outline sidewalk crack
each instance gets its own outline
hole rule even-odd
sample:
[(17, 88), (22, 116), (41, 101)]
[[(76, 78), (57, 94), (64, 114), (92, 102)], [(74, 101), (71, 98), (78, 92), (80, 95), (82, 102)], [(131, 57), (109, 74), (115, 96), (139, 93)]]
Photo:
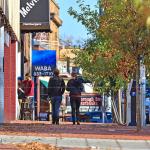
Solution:
[(117, 147), (121, 150), (122, 150), (122, 147), (118, 140), (115, 140), (117, 145), (119, 146)]
[(88, 139), (86, 138), (85, 137), (85, 142), (87, 147), (89, 147)]

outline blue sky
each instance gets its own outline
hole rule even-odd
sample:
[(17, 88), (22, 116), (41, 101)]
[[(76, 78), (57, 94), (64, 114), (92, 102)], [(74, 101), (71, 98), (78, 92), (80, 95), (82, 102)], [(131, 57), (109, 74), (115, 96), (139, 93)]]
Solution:
[[(69, 7), (71, 6), (77, 10), (78, 10), (78, 5), (76, 4), (76, 0), (57, 0), (57, 2), (60, 8), (60, 17), (63, 21), (63, 25), (60, 28), (60, 37), (73, 37), (73, 39), (86, 39), (87, 37), (87, 32), (83, 25), (82, 24), (77, 22), (73, 17), (69, 15), (67, 11), (68, 11)], [(96, 5), (96, 0), (85, 0), (86, 4), (90, 4), (92, 7), (95, 3)]]

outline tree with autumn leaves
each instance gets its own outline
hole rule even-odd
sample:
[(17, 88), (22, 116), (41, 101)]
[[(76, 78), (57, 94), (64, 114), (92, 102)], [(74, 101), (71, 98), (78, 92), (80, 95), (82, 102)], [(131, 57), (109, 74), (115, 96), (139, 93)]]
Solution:
[(88, 77), (94, 84), (96, 89), (100, 92), (109, 92), (110, 90), (114, 91), (126, 85), (132, 79), (136, 79), (136, 102), (137, 130), (141, 129), (140, 95), (139, 91), (140, 83), (139, 85), (140, 71), (140, 61), (142, 60), (148, 70), (149, 66), (150, 58), (150, 30), (149, 26), (150, 22), (150, 4), (149, 0), (102, 0), (97, 2), (98, 4), (96, 10), (91, 10), (89, 5), (86, 5), (83, 0), (77, 0), (81, 11), (79, 13), (71, 7), (69, 10), (69, 14), (75, 18), (85, 26), (89, 32), (91, 36), (85, 43), (83, 47), (82, 51), (75, 52), (77, 57), (76, 56), (75, 62), (84, 70), (84, 75)]

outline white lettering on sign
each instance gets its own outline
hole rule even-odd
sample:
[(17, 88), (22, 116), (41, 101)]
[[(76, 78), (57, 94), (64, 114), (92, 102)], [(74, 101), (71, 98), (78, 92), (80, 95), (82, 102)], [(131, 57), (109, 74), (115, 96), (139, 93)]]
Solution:
[(84, 106), (100, 106), (100, 98), (96, 97), (83, 97), (85, 98), (81, 98), (81, 105)]
[(35, 66), (35, 71), (52, 71), (51, 66)]
[(20, 10), (21, 15), (25, 18), (32, 9), (34, 6), (35, 8), (35, 5), (41, 0), (31, 0), (31, 2), (27, 2), (25, 7), (22, 7)]
[(33, 76), (53, 76), (53, 72), (33, 72)]

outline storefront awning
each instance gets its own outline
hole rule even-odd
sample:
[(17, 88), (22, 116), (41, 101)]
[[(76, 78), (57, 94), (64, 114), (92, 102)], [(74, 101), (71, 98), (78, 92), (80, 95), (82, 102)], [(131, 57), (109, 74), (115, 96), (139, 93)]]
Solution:
[(41, 83), (47, 88), (48, 88), (48, 82), (43, 80), (40, 80)]
[(47, 88), (48, 88), (49, 77), (39, 77), (40, 82)]

